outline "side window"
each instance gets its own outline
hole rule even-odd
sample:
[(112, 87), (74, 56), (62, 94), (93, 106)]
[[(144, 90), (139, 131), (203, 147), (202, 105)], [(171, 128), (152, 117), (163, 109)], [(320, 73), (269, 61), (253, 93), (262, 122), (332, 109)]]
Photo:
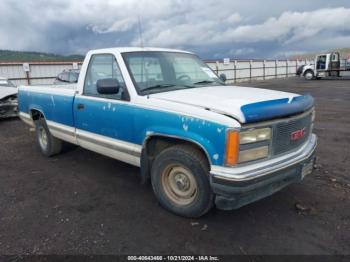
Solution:
[[(122, 99), (122, 94), (125, 89), (125, 83), (118, 65), (114, 55), (108, 54), (98, 54), (92, 56), (88, 67), (85, 79), (83, 94), (88, 96), (92, 96), (108, 98), (115, 99)], [(97, 88), (96, 84), (98, 80), (103, 79), (111, 79), (109, 78), (117, 79), (119, 83), (120, 88), (118, 94), (112, 94), (108, 95), (104, 94), (100, 94), (97, 92)]]
[(339, 59), (338, 54), (334, 53), (332, 55), (332, 60), (333, 62), (337, 62)]
[(74, 72), (71, 72), (69, 75), (69, 82), (72, 83), (76, 83), (78, 80), (78, 74)]
[(61, 76), (61, 80), (65, 82), (68, 82), (69, 81), (69, 77), (68, 73), (64, 72), (66, 73), (62, 73)]
[(65, 81), (64, 78), (64, 73), (62, 73), (58, 75), (57, 78), (57, 79), (61, 81)]
[(317, 62), (317, 67), (315, 68), (320, 69), (321, 69), (321, 70), (326, 68), (326, 63), (327, 57), (325, 56), (319, 56)]

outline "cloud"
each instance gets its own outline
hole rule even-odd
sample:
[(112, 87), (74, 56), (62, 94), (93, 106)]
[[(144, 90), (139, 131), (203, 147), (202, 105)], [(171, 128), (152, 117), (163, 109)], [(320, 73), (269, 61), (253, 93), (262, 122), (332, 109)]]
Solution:
[(237, 48), (239, 49), (234, 49), (230, 50), (228, 54), (232, 56), (232, 55), (235, 56), (247, 55), (254, 54), (256, 50), (253, 48)]
[[(346, 0), (329, 0), (307, 1), (299, 0), (284, 2), (277, 0), (265, 0), (263, 3), (259, 0), (242, 1), (208, 0), (164, 0), (160, 1), (146, 0), (127, 0), (109, 1), (87, 0), (83, 1), (57, 0), (46, 1), (42, 0), (1, 0), (0, 5), (0, 49), (32, 50), (62, 53), (84, 53), (90, 49), (117, 46), (139, 45), (138, 18), (140, 16), (144, 45), (188, 49), (195, 52), (206, 58), (234, 56), (235, 57), (267, 58), (300, 51), (315, 51), (314, 49), (327, 49), (349, 45), (350, 3)], [(325, 7), (320, 9), (315, 9), (315, 5)]]
[[(146, 41), (156, 45), (172, 45), (173, 40), (175, 45), (188, 43), (189, 41), (197, 45), (204, 42), (209, 45), (231, 42), (240, 43), (249, 43), (278, 41), (283, 44), (291, 44), (295, 42), (315, 36), (321, 32), (327, 31), (332, 34), (341, 33), (345, 30), (349, 29), (350, 19), (350, 9), (342, 8), (323, 9), (307, 12), (284, 12), (278, 18), (272, 17), (260, 24), (235, 26), (235, 24), (229, 24), (224, 31), (216, 30), (218, 23), (210, 20), (205, 22), (190, 24), (185, 21), (181, 24), (176, 25), (157, 30), (150, 30), (146, 35)], [(198, 32), (204, 32), (206, 33), (198, 36)], [(240, 17), (240, 14), (234, 14), (234, 17)], [(241, 19), (235, 20), (240, 21)]]
[(133, 28), (136, 23), (135, 19), (127, 18), (113, 22), (109, 27), (105, 28), (102, 26), (93, 25), (86, 27), (89, 29), (90, 27), (92, 31), (96, 33), (101, 33), (101, 34), (105, 33), (118, 32), (124, 32), (129, 30)]

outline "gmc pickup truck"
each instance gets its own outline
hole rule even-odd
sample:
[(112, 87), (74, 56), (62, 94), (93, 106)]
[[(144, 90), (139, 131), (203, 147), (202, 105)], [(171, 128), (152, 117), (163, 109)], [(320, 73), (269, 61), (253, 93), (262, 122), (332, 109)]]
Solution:
[(164, 208), (176, 214), (188, 217), (200, 217), (215, 205), (222, 210), (234, 209), (270, 195), (292, 183), (300, 181), (312, 171), (317, 137), (312, 133), (314, 116), (314, 101), (311, 96), (254, 88), (224, 85), (224, 77), (219, 77), (193, 53), (178, 50), (151, 48), (114, 48), (89, 51), (82, 66), (77, 85), (54, 86), (20, 86), (19, 91), (19, 108), (21, 120), (35, 127), (38, 144), (42, 153), (49, 157), (61, 152), (62, 146), (68, 142), (127, 163), (140, 167), (142, 181), (150, 181), (156, 198)]

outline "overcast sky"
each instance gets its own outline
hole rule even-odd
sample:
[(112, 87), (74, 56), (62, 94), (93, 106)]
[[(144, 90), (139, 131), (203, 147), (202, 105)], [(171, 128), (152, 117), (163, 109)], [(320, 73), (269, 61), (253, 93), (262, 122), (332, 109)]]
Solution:
[(250, 58), (278, 58), (298, 53), (319, 51), (342, 47), (350, 47), (350, 0), (290, 0), (187, 0), (116, 0), (112, 1), (94, 0), (0, 0), (0, 49), (52, 52), (62, 54), (85, 54), (87, 50), (91, 49), (120, 46), (140, 46), (138, 16), (141, 21), (144, 46), (179, 48), (196, 52), (203, 58), (221, 58), (225, 57)]

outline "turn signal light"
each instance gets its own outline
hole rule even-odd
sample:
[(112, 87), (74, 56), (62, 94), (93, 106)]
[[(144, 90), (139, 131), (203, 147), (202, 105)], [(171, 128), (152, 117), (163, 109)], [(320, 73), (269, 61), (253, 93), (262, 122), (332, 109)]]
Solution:
[(226, 145), (226, 164), (231, 166), (236, 164), (238, 161), (239, 142), (239, 133), (236, 131), (228, 131)]

